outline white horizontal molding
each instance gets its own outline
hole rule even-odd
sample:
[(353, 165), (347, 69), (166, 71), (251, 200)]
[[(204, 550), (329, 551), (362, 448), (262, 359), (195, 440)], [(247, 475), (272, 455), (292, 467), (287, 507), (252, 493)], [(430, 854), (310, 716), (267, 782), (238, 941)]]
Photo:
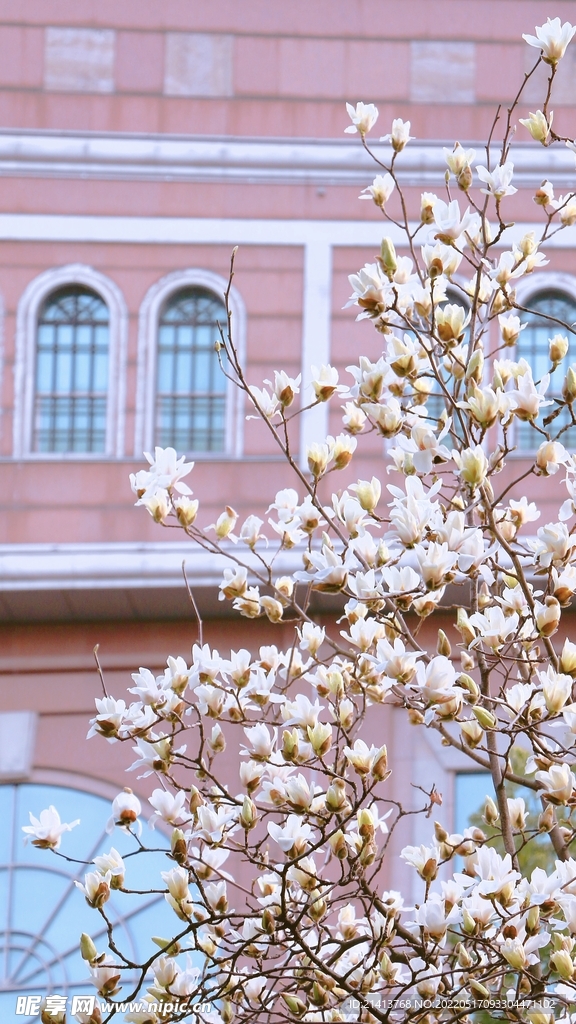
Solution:
[[(0, 240), (28, 241), (188, 245), (283, 245), (292, 246), (321, 245), (339, 247), (379, 245), (384, 233), (398, 246), (405, 244), (405, 235), (400, 227), (381, 220), (327, 220), (208, 218), (4, 213), (0, 215)], [(517, 222), (503, 233), (499, 246), (506, 247), (527, 232), (533, 230), (538, 238), (543, 230), (543, 222)], [(576, 244), (576, 225), (563, 230), (546, 241), (545, 248), (574, 248)], [(417, 244), (433, 240), (434, 228), (424, 228), (416, 238)], [(416, 226), (412, 223), (409, 227), (412, 232)]]
[[(147, 180), (334, 185), (364, 184), (379, 170), (356, 138), (336, 139), (244, 138), (224, 136), (196, 136), (146, 135), (131, 133), (88, 133), (0, 129), (0, 175), (13, 176)], [(543, 178), (552, 177), (558, 188), (570, 188), (574, 180), (574, 155), (562, 146), (545, 148), (536, 144), (514, 146), (512, 157), (515, 167), (515, 183), (522, 187), (535, 187)], [(416, 141), (399, 156), (395, 169), (404, 185), (441, 187), (446, 169), (443, 147), (452, 148), (452, 142)], [(372, 145), (379, 158), (386, 162), (391, 156), (390, 146), (374, 141)], [(469, 143), (477, 148), (478, 163), (486, 162), (482, 143)], [(497, 163), (497, 146), (492, 160)]]
[[(166, 543), (13, 544), (0, 545), (0, 592), (14, 592), (48, 590), (126, 589), (184, 587), (182, 564), (185, 561), (187, 580), (196, 588), (216, 588), (221, 581), (223, 567), (234, 565), (223, 555), (214, 555), (191, 543)], [(280, 552), (275, 562), (275, 572), (279, 575), (289, 574), (302, 568), (302, 551)], [(233, 550), (247, 566), (261, 567), (261, 563), (243, 546)]]

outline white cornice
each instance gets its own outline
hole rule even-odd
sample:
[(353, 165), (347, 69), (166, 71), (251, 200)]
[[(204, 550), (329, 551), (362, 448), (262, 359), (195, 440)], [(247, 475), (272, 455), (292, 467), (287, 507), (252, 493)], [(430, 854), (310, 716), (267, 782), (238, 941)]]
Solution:
[[(0, 213), (0, 240), (27, 241), (117, 243), (156, 245), (264, 245), (357, 247), (379, 245), (383, 234), (383, 222), (379, 219), (363, 220), (328, 220), (212, 218), (46, 214)], [(543, 221), (517, 221), (504, 231), (498, 243), (499, 248), (509, 246), (529, 231), (534, 231), (537, 237), (543, 232)], [(546, 239), (545, 248), (574, 248), (576, 244), (576, 227), (571, 226)], [(405, 234), (401, 225), (386, 223), (385, 232), (397, 246), (405, 245)], [(418, 243), (429, 241), (434, 232), (430, 229), (418, 236)], [(408, 225), (412, 233), (418, 226), (415, 222)]]
[[(222, 569), (232, 564), (224, 556), (211, 554), (191, 543), (126, 543), (45, 544), (0, 544), (0, 592), (14, 591), (115, 589), (120, 588), (153, 588), (184, 587), (182, 563), (186, 562), (186, 575), (190, 582), (197, 588), (216, 588), (222, 579)], [(302, 551), (281, 552), (274, 564), (276, 574), (282, 575), (302, 568)], [(245, 564), (261, 568), (261, 564), (245, 548), (239, 553)]]
[[(55, 131), (0, 129), (0, 176), (16, 176), (145, 180), (333, 185), (362, 185), (375, 173), (375, 165), (357, 139), (336, 139), (244, 138), (224, 136), (191, 136), (61, 132)], [(574, 180), (574, 154), (563, 147), (546, 148), (535, 144), (515, 146), (512, 157), (515, 165), (515, 183), (521, 187), (533, 187), (547, 177), (553, 177), (558, 189), (572, 187)], [(446, 168), (442, 147), (451, 143), (424, 141), (409, 146), (399, 157), (396, 165), (400, 180), (406, 185), (440, 187)], [(389, 146), (375, 142), (376, 153), (386, 159), (390, 154)], [(484, 161), (484, 151), (476, 143), (479, 163)]]

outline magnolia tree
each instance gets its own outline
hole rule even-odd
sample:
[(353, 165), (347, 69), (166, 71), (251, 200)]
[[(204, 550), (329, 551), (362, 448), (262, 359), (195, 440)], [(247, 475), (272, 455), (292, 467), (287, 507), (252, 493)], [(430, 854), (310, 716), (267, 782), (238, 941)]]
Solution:
[[(78, 1013), (81, 1024), (111, 1020), (122, 1000), (145, 1000), (122, 1019), (142, 1024), (198, 1018), (219, 1021), (457, 1021), (499, 1018), (536, 1023), (576, 1020), (576, 859), (572, 858), (576, 724), (576, 644), (562, 635), (562, 613), (576, 593), (576, 461), (562, 441), (576, 423), (576, 365), (566, 367), (563, 386), (548, 398), (549, 380), (513, 354), (529, 311), (516, 297), (516, 282), (548, 262), (539, 245), (576, 221), (576, 194), (555, 198), (552, 183), (545, 181), (533, 197), (543, 219), (540, 236), (511, 234), (505, 208), (513, 186), (514, 119), (526, 83), (543, 62), (550, 72), (542, 108), (520, 122), (541, 145), (574, 144), (554, 130), (550, 99), (559, 62), (576, 29), (556, 18), (523, 39), (538, 52), (506, 116), (498, 113), (482, 157), (458, 144), (447, 150), (442, 196), (424, 192), (417, 212), (399, 185), (403, 150), (410, 142), (410, 124), (396, 119), (373, 158), (382, 171), (363, 193), (404, 236), (402, 256), (386, 236), (377, 259), (350, 277), (353, 303), (381, 334), (383, 354), (348, 367), (353, 383), (345, 387), (333, 366), (313, 368), (313, 403), (342, 403), (342, 433), (308, 446), (306, 472), (292, 453), (299, 381), (278, 370), (266, 389), (251, 385), (239, 360), (229, 308), (218, 347), (222, 370), (242, 392), (292, 468), (294, 486), (278, 491), (264, 521), (252, 514), (242, 523), (230, 506), (205, 530), (196, 523), (200, 505), (184, 481), (193, 467), (171, 449), (158, 450), (131, 480), (138, 502), (160, 525), (177, 527), (204, 550), (228, 559), (218, 595), (242, 616), (295, 626), (289, 648), (241, 649), (222, 656), (199, 638), (190, 663), (172, 656), (160, 678), (143, 668), (134, 676), (132, 704), (103, 692), (88, 735), (133, 744), (136, 771), (150, 782), (149, 802), (171, 838), (164, 872), (149, 878), (150, 891), (165, 893), (175, 925), (146, 962), (135, 964), (116, 939), (106, 906), (112, 889), (131, 893), (131, 862), (114, 850), (96, 860), (80, 887), (109, 939), (101, 949), (85, 934), (79, 946), (104, 1009)], [(368, 725), (388, 704), (406, 714), (416, 730), (431, 730), (491, 775), (493, 790), (483, 809), (484, 825), (449, 834), (435, 789), (422, 796), (422, 814), (432, 815), (428, 845), (403, 848), (401, 856), (417, 882), (417, 899), (383, 888), (389, 838), (412, 810), (394, 801), (386, 745), (372, 745)], [(528, 440), (522, 476), (554, 476), (562, 493), (555, 521), (536, 528), (540, 512), (526, 497), (510, 498), (516, 479), (508, 457), (520, 435)], [(323, 480), (348, 466), (367, 433), (386, 439), (384, 479), (359, 480), (331, 498)], [(148, 856), (138, 831), (141, 803), (128, 789), (114, 800), (111, 826), (130, 832), (137, 857)], [(439, 629), (436, 649), (425, 649), (418, 640), (419, 624), (443, 605), (450, 584), (456, 645)], [(26, 829), (35, 844), (57, 853), (66, 826), (52, 807)], [(312, 595), (319, 610), (325, 595), (340, 595), (345, 627), (328, 633), (313, 620)], [(573, 327), (550, 316), (549, 371), (555, 371), (566, 357)], [(363, 147), (379, 111), (361, 102), (348, 112)], [(551, 846), (547, 866), (522, 871), (526, 850), (545, 841)], [(297, 570), (281, 577), (275, 569), (278, 553), (291, 548)]]

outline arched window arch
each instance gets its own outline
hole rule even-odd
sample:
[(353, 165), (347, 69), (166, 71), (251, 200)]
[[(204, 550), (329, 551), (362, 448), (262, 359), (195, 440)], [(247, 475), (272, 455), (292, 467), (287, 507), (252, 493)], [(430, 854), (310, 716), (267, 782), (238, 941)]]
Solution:
[[(213, 272), (197, 269), (172, 272), (150, 288), (142, 304), (140, 315), (137, 401), (136, 408), (135, 455), (139, 458), (143, 450), (149, 450), (155, 445), (175, 447), (178, 451), (200, 455), (239, 455), (242, 449), (242, 407), (235, 387), (222, 372), (214, 346), (219, 337), (217, 322), (225, 328), (226, 316), (223, 298), (228, 283)], [(237, 290), (233, 286), (229, 296), (236, 349), (242, 359), (245, 345), (245, 307)]]
[(97, 292), (80, 285), (62, 287), (49, 295), (40, 310), (37, 323), (32, 450), (41, 453), (103, 453), (106, 449), (106, 432), (109, 368), (109, 310)]
[[(550, 371), (550, 383), (547, 393), (548, 400), (560, 397), (567, 366), (576, 362), (576, 336), (563, 328), (561, 324), (576, 325), (576, 282), (568, 281), (569, 288), (564, 280), (555, 280), (552, 276), (550, 281), (523, 294), (519, 290), (518, 301), (526, 310), (520, 314), (522, 322), (527, 325), (521, 332), (516, 347), (516, 359), (525, 359), (532, 369), (533, 379), (537, 381)], [(554, 437), (560, 433), (559, 439), (567, 448), (576, 449), (576, 426), (563, 430), (570, 422), (570, 416), (567, 410), (562, 410), (549, 426)], [(543, 438), (528, 424), (519, 421), (516, 428), (516, 443), (520, 451), (536, 449)], [(551, 371), (549, 353), (549, 340), (556, 334), (561, 334), (568, 338), (569, 346), (567, 355), (555, 369)], [(554, 411), (550, 405), (544, 411), (544, 417)]]
[[(0, 810), (3, 826), (0, 832), (0, 888), (4, 897), (0, 902), (0, 941), (3, 951), (0, 966), (0, 1020), (13, 1020), (17, 995), (24, 993), (73, 995), (95, 993), (87, 978), (87, 964), (81, 959), (78, 944), (82, 930), (91, 935), (99, 950), (105, 951), (107, 946), (107, 926), (89, 906), (73, 882), (92, 869), (94, 857), (109, 852), (112, 845), (125, 857), (129, 886), (134, 889), (146, 889), (150, 877), (160, 877), (160, 872), (173, 866), (168, 857), (169, 841), (159, 829), (152, 833), (144, 819), (142, 841), (151, 852), (134, 856), (133, 851), (138, 849), (137, 841), (117, 827), (110, 836), (104, 829), (112, 807), (110, 801), (94, 793), (65, 784), (28, 783), (0, 785)], [(157, 949), (148, 937), (152, 934), (172, 934), (174, 916), (161, 894), (153, 893), (147, 898), (137, 898), (114, 891), (106, 905), (120, 949), (134, 962), (143, 962)], [(23, 826), (29, 824), (29, 811), (36, 815), (52, 804), (56, 807), (63, 823), (80, 819), (80, 824), (63, 836), (61, 852), (74, 860), (68, 861), (24, 842)], [(126, 971), (121, 982), (124, 993), (128, 994), (138, 975)]]
[(154, 442), (163, 447), (172, 446), (179, 451), (194, 452), (223, 452), (226, 446), (226, 409), (227, 381), (222, 371), (215, 346), (219, 338), (218, 322), (224, 326), (226, 319), (225, 305), (211, 290), (197, 286), (189, 286), (170, 294), (160, 313), (158, 328)]
[(127, 311), (121, 291), (109, 278), (86, 265), (74, 264), (48, 270), (29, 283), (20, 300), (17, 312), (13, 436), (13, 457), (63, 457), (82, 458), (97, 456), (121, 457), (124, 453), (124, 423)]

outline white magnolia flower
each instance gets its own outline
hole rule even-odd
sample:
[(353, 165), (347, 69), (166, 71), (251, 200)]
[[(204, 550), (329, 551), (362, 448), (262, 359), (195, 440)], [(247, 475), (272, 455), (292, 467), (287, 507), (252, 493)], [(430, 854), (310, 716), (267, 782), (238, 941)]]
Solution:
[(84, 893), (86, 900), (91, 907), (100, 908), (110, 897), (110, 892), (112, 875), (109, 870), (103, 875), (98, 871), (96, 872), (88, 872), (85, 876), (83, 884), (76, 880), (73, 883)]
[(149, 820), (150, 827), (154, 828), (155, 822), (160, 819), (172, 825), (178, 825), (185, 821), (189, 820), (189, 816), (184, 809), (186, 802), (186, 794), (184, 790), (179, 790), (174, 794), (162, 789), (158, 788), (153, 791), (152, 796), (148, 798), (148, 801), (154, 809), (156, 813), (151, 816)]
[(244, 732), (251, 747), (241, 747), (241, 754), (246, 755), (256, 760), (266, 760), (271, 757), (275, 746), (277, 735), (277, 729), (274, 729), (272, 736), (267, 726), (262, 722), (250, 728), (244, 728)]
[(147, 490), (153, 491), (160, 487), (169, 490), (174, 490), (181, 494), (191, 494), (190, 488), (182, 482), (183, 478), (189, 474), (194, 467), (194, 462), (186, 463), (185, 456), (178, 458), (175, 449), (171, 447), (164, 449), (156, 446), (154, 456), (149, 453), (143, 453), (150, 465), (148, 475), (150, 479)]
[(32, 837), (32, 845), (42, 849), (59, 849), (62, 833), (70, 831), (80, 823), (80, 818), (70, 823), (62, 823), (58, 812), (54, 806), (50, 804), (50, 807), (41, 811), (38, 819), (29, 811), (30, 825), (22, 827), (22, 831), (26, 834), (25, 842), (28, 842), (28, 837)]
[(545, 797), (550, 803), (558, 805), (564, 805), (570, 800), (574, 789), (574, 776), (569, 765), (566, 762), (561, 765), (552, 765), (548, 771), (536, 771), (535, 776), (536, 780), (542, 784)]
[(126, 789), (114, 799), (112, 805), (112, 814), (107, 823), (106, 830), (110, 834), (116, 825), (125, 828), (131, 828), (135, 825), (138, 833), (141, 829), (141, 825), (137, 820), (141, 812), (141, 805), (139, 800), (130, 789)]
[(434, 237), (442, 243), (449, 244), (467, 231), (472, 222), (473, 214), (468, 207), (461, 217), (458, 200), (452, 200), (449, 204), (437, 198), (433, 212), (437, 232)]
[(518, 630), (519, 620), (517, 613), (505, 616), (501, 607), (493, 606), (485, 609), (484, 613), (477, 612), (470, 616), (470, 623), (478, 630), (478, 637), (472, 644), (477, 645), (482, 642), (495, 651), (499, 650), (505, 641)]
[(510, 184), (513, 176), (514, 164), (508, 160), (503, 164), (497, 166), (491, 173), (485, 166), (478, 166), (476, 169), (479, 179), (487, 185), (488, 187), (480, 190), (487, 195), (492, 195), (499, 200), (506, 196), (515, 194), (518, 190)]
[(401, 118), (393, 119), (391, 133), (381, 137), (380, 141), (386, 142), (390, 142), (393, 148), (396, 152), (400, 152), (412, 138), (409, 134), (411, 125), (410, 121), (404, 122)]
[(284, 853), (289, 853), (298, 842), (304, 849), (310, 840), (312, 843), (315, 839), (315, 834), (310, 824), (303, 822), (301, 816), (292, 813), (285, 821), (283, 825), (273, 822), (269, 822), (267, 827), (268, 833), (271, 837), (280, 847)]
[(361, 199), (371, 199), (378, 207), (382, 208), (388, 200), (394, 189), (395, 185), (394, 180), (390, 174), (386, 173), (385, 175), (379, 175), (375, 177), (372, 184), (364, 189), (359, 197)]
[(358, 102), (354, 108), (349, 102), (345, 105), (352, 124), (345, 129), (345, 133), (354, 133), (358, 132), (362, 137), (369, 132), (378, 119), (378, 108), (373, 104), (366, 104), (362, 102)]
[(553, 19), (548, 18), (546, 24), (535, 28), (536, 36), (524, 34), (522, 38), (530, 45), (541, 50), (544, 61), (549, 64), (556, 64), (564, 55), (567, 46), (575, 34), (576, 30), (569, 22), (561, 23), (561, 19), (557, 17)]

